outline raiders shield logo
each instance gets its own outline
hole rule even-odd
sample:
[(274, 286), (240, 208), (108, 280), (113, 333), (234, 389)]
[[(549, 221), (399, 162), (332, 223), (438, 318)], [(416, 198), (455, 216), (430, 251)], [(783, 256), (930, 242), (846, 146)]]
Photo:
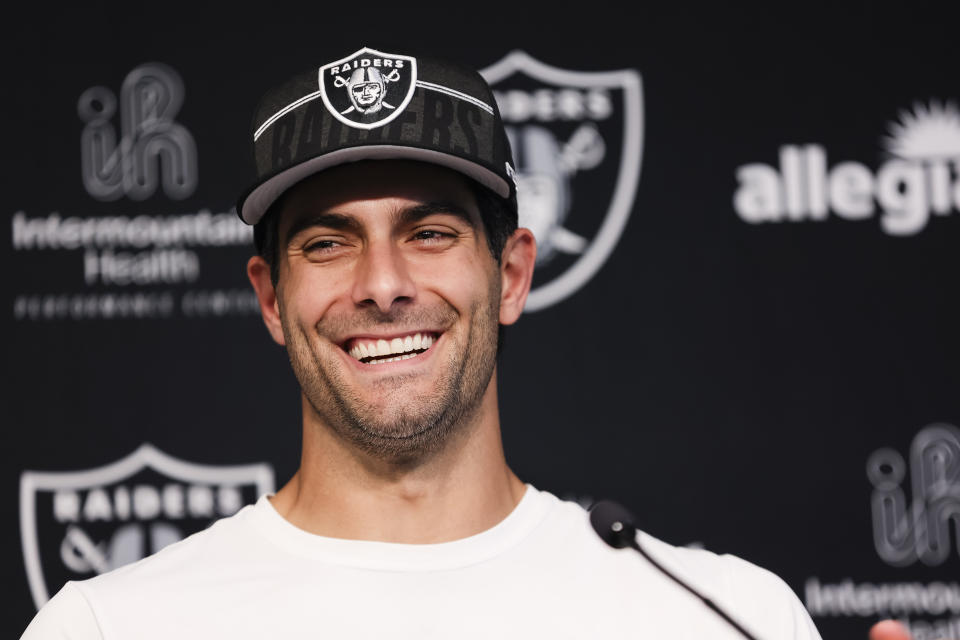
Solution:
[(525, 310), (534, 311), (546, 308), (570, 296), (592, 278), (613, 251), (630, 216), (639, 179), (643, 141), (643, 108), (641, 79), (637, 71), (578, 72), (551, 67), (518, 50), (481, 72), (493, 88), (517, 164), (519, 224), (532, 230), (537, 240), (538, 256), (533, 285)]
[(265, 463), (240, 466), (209, 466), (190, 463), (174, 458), (145, 443), (129, 456), (111, 464), (90, 470), (69, 472), (23, 472), (20, 486), (20, 528), (27, 577), (34, 602), (38, 609), (67, 581), (88, 578), (140, 559), (207, 526), (217, 519), (231, 515), (263, 494), (274, 491), (273, 467)]
[(334, 117), (353, 128), (372, 129), (388, 123), (400, 114), (412, 98), (416, 85), (417, 74), (416, 59), (409, 56), (384, 53), (368, 48), (364, 48), (347, 57), (319, 68), (319, 89), (323, 103)]

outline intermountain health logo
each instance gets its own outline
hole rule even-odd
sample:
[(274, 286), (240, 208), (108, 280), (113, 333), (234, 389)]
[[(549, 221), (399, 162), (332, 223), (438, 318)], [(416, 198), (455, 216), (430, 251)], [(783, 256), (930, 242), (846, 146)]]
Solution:
[(889, 235), (902, 236), (916, 234), (926, 227), (931, 216), (946, 216), (960, 211), (960, 110), (955, 103), (932, 101), (928, 104), (916, 103), (911, 110), (903, 110), (889, 126), (882, 143), (887, 159), (875, 171), (858, 161), (843, 161), (830, 166), (826, 148), (820, 144), (788, 145), (779, 148), (779, 167), (758, 163), (743, 165), (736, 170), (738, 186), (733, 198), (734, 209), (743, 221), (753, 224), (828, 220), (831, 216), (852, 221), (864, 220), (878, 217), (881, 229)]
[(546, 308), (572, 295), (595, 275), (616, 247), (632, 210), (640, 172), (643, 143), (643, 102), (641, 78), (635, 70), (584, 72), (561, 69), (539, 62), (522, 51), (515, 51), (481, 72), (493, 88), (517, 164), (518, 198), (520, 225), (532, 229), (537, 241), (538, 254), (533, 286), (526, 305), (527, 312)]
[(88, 578), (138, 560), (209, 525), (215, 520), (232, 514), (274, 488), (273, 468), (266, 463), (237, 466), (214, 466), (189, 463), (168, 455), (149, 444), (144, 444), (131, 454), (111, 464), (83, 471), (55, 472), (26, 471), (22, 473), (20, 487), (20, 529), (26, 572), (32, 597), (38, 609), (67, 581)]
[(960, 553), (956, 537), (960, 523), (960, 430), (951, 424), (937, 423), (922, 428), (913, 438), (907, 458), (892, 448), (877, 449), (867, 458), (866, 475), (872, 487), (870, 501), (874, 548), (887, 570), (871, 571), (869, 580), (857, 581), (843, 565), (829, 568), (831, 576), (808, 576), (804, 588), (804, 604), (814, 618), (860, 618), (863, 622), (862, 637), (866, 637), (868, 627), (878, 619), (893, 617), (906, 624), (914, 640), (929, 640), (960, 637), (960, 587), (949, 561)]
[[(188, 128), (176, 121), (186, 94), (180, 74), (165, 64), (153, 62), (135, 67), (126, 74), (117, 93), (103, 86), (92, 86), (81, 93), (76, 104), (79, 117), (79, 159), (73, 142), (62, 158), (79, 164), (80, 177), (86, 193), (98, 202), (45, 209), (20, 201), (9, 217), (12, 255), (33, 260), (50, 260), (44, 271), (58, 275), (52, 286), (17, 292), (12, 301), (13, 317), (18, 321), (65, 321), (249, 315), (260, 313), (253, 291), (201, 277), (201, 257), (232, 247), (251, 245), (253, 229), (240, 220), (230, 204), (212, 209), (206, 206), (172, 209), (165, 199), (181, 202), (195, 194), (198, 184), (198, 161), (196, 143)], [(74, 268), (70, 269), (64, 254), (72, 256)]]
[(171, 68), (158, 62), (137, 66), (125, 77), (120, 92), (120, 134), (118, 143), (116, 129), (111, 121), (117, 109), (118, 99), (111, 90), (101, 86), (92, 87), (79, 96), (78, 115), (86, 123), (81, 136), (82, 178), (87, 192), (97, 200), (112, 201), (124, 196), (137, 201), (151, 197), (161, 183), (167, 196), (175, 200), (182, 200), (192, 195), (198, 185), (197, 153), (194, 139), (187, 129), (174, 121), (184, 100), (184, 88), (181, 77)]
[[(867, 461), (867, 475), (874, 488), (871, 500), (874, 540), (877, 553), (888, 564), (899, 567), (908, 566), (918, 561), (929, 566), (942, 565), (951, 554), (951, 522), (955, 532), (960, 533), (960, 431), (948, 424), (935, 424), (922, 429), (912, 441), (909, 458), (909, 484), (905, 487), (908, 470), (907, 462), (896, 450), (885, 448), (875, 451)], [(911, 500), (907, 502), (908, 490)]]

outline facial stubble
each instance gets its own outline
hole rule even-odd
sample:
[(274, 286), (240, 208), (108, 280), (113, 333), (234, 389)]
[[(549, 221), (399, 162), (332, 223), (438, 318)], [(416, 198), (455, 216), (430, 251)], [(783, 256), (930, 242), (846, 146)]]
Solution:
[[(408, 374), (380, 378), (372, 386), (381, 397), (381, 406), (376, 406), (365, 399), (361, 391), (350, 384), (336, 355), (322, 352), (340, 348), (319, 337), (344, 335), (344, 327), (365, 331), (393, 326), (454, 326), (461, 315), (447, 302), (434, 307), (418, 309), (398, 308), (396, 312), (382, 313), (375, 309), (362, 310), (348, 318), (338, 317), (325, 319), (318, 323), (313, 336), (302, 325), (293, 323), (281, 307), (281, 320), (292, 367), (311, 408), (324, 425), (359, 449), (377, 458), (397, 463), (415, 463), (442, 449), (451, 438), (471, 425), (490, 382), (496, 361), (500, 287), (499, 278), (493, 278), (485, 300), (476, 300), (469, 308), (471, 322), (465, 336), (446, 331), (446, 361), (438, 364), (442, 372), (432, 390), (415, 398), (406, 385), (419, 376)], [(311, 339), (320, 346), (311, 349)]]

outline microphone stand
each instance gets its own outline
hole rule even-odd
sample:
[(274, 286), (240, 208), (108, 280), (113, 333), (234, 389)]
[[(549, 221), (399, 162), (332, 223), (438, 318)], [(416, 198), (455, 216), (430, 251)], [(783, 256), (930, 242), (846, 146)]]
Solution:
[(632, 523), (633, 519), (630, 513), (623, 507), (613, 501), (600, 501), (590, 509), (590, 520), (593, 527), (602, 540), (615, 549), (629, 547), (637, 551), (652, 565), (678, 585), (693, 595), (739, 632), (746, 640), (759, 640), (724, 611), (708, 597), (700, 593), (666, 568), (637, 543), (637, 529)]

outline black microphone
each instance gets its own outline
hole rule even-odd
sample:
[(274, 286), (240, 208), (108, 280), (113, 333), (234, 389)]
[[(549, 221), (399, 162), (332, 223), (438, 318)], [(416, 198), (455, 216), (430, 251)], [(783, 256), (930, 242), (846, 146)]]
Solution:
[(748, 640), (758, 640), (754, 636), (715, 604), (712, 600), (700, 593), (662, 565), (640, 546), (637, 540), (637, 530), (633, 522), (633, 516), (623, 506), (611, 501), (600, 501), (590, 509), (590, 521), (594, 529), (601, 539), (613, 548), (619, 549), (629, 547), (634, 549), (663, 574), (695, 596), (733, 627)]

